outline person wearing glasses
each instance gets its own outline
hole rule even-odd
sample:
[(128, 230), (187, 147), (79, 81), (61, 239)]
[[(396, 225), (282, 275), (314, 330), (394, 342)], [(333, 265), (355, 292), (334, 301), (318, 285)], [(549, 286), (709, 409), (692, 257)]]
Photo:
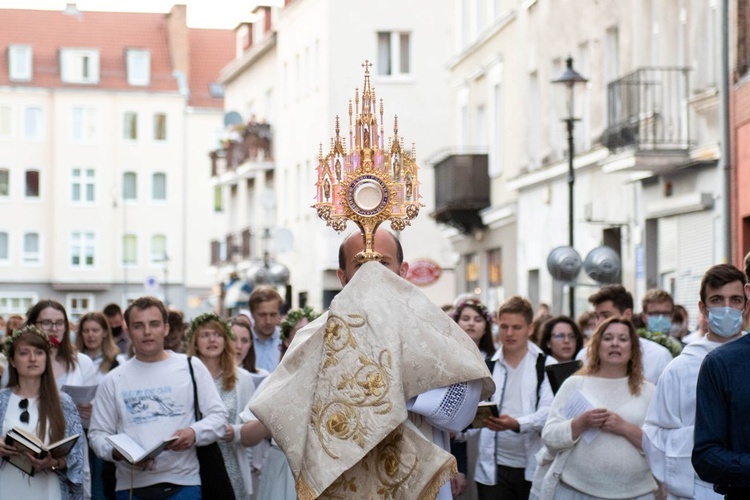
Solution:
[[(55, 442), (66, 437), (83, 433), (78, 412), (70, 397), (66, 394), (58, 392), (52, 372), (52, 346), (47, 335), (31, 324), (8, 335), (5, 346), (5, 352), (9, 362), (9, 386), (0, 392), (0, 457), (6, 458), (20, 453), (5, 443), (4, 435), (14, 427), (21, 428), (37, 436), (46, 443)], [(61, 500), (82, 498), (84, 451), (83, 439), (79, 438), (67, 456), (56, 458), (49, 454), (41, 459), (28, 456), (35, 470), (34, 476), (30, 476), (4, 461), (0, 462), (0, 482), (3, 498), (19, 498)]]
[(566, 316), (557, 316), (547, 321), (543, 327), (540, 342), (540, 346), (546, 355), (550, 356), (558, 363), (572, 361), (583, 347), (584, 339), (582, 334), (577, 324), (571, 319)]

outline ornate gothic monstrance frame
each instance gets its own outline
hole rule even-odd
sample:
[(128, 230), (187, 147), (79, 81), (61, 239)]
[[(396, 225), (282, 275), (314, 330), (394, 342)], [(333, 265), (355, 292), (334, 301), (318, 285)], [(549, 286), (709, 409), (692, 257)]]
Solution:
[(372, 260), (379, 261), (383, 256), (374, 250), (374, 233), (381, 223), (389, 220), (392, 230), (401, 231), (417, 216), (421, 206), (415, 145), (409, 153), (404, 150), (403, 138), (398, 136), (398, 118), (394, 116), (394, 135), (384, 146), (383, 115), (383, 103), (381, 98), (379, 109), (379, 121), (375, 111), (376, 105), (375, 89), (371, 88), (369, 67), (373, 65), (365, 60), (364, 83), (360, 108), (359, 90), (355, 88), (354, 107), (349, 100), (349, 143), (351, 148), (347, 151), (346, 138), (341, 138), (339, 116), (335, 120), (335, 136), (331, 138), (330, 152), (324, 156), (322, 142), (319, 151), (319, 164), (317, 168), (316, 203), (312, 206), (326, 223), (338, 232), (343, 231), (350, 219), (359, 227), (364, 239), (364, 251), (357, 254), (356, 259), (361, 263)]

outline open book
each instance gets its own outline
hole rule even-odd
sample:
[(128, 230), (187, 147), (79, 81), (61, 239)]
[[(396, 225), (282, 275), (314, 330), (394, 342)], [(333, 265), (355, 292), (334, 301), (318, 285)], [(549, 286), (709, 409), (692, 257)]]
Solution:
[(34, 434), (21, 428), (15, 427), (6, 433), (5, 442), (6, 445), (12, 446), (22, 454), (10, 457), (2, 457), (7, 461), (32, 477), (35, 471), (31, 463), (22, 452), (27, 452), (38, 459), (42, 459), (49, 454), (55, 458), (65, 457), (72, 449), (79, 437), (79, 434), (73, 435), (53, 443), (46, 445)]
[(477, 411), (473, 421), (471, 425), (472, 428), (481, 428), (485, 427), (484, 420), (490, 417), (497, 417), (499, 416), (497, 404), (496, 402), (488, 401), (481, 401), (478, 405)]
[(118, 450), (129, 463), (133, 464), (154, 458), (162, 452), (171, 443), (178, 439), (177, 436), (172, 436), (164, 440), (159, 442), (151, 448), (146, 450), (125, 434), (116, 434), (118, 435), (107, 436), (106, 439), (114, 448)]

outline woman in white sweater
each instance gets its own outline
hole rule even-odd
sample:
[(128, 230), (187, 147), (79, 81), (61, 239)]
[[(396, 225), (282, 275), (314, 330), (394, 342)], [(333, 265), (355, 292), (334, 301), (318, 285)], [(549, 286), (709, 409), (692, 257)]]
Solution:
[(580, 500), (596, 498), (652, 500), (657, 487), (641, 447), (642, 437), (641, 427), (644, 422), (649, 403), (654, 393), (654, 386), (644, 379), (638, 337), (630, 320), (623, 318), (612, 318), (599, 325), (592, 338), (586, 367), (565, 381), (556, 396), (542, 433), (542, 439), (555, 458), (544, 480), (540, 497), (544, 499), (569, 500)]

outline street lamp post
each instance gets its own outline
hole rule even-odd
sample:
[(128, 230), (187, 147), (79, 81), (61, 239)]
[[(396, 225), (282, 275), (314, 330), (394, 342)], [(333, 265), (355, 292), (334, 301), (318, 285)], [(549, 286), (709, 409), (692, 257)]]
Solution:
[[(567, 178), (568, 186), (568, 238), (570, 247), (574, 249), (574, 185), (575, 181), (574, 164), (575, 149), (574, 136), (574, 130), (575, 122), (580, 120), (579, 116), (582, 114), (580, 108), (583, 102), (583, 93), (588, 80), (573, 69), (573, 57), (568, 57), (566, 61), (566, 69), (560, 76), (551, 82), (564, 93), (557, 100), (558, 105), (564, 106), (564, 112), (560, 113), (561, 120), (566, 123), (568, 148), (568, 174)], [(571, 284), (569, 288), (569, 316), (575, 320), (575, 287)]]

